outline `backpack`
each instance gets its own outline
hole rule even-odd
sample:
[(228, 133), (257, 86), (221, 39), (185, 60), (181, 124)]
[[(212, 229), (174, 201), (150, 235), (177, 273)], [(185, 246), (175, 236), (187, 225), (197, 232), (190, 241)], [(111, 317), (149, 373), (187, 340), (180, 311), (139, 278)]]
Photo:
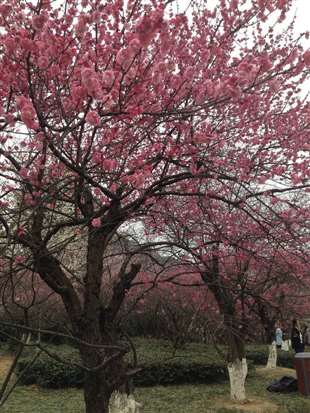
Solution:
[(271, 392), (283, 393), (294, 392), (298, 390), (297, 383), (297, 379), (294, 378), (290, 376), (283, 376), (282, 378), (278, 380), (274, 380), (267, 388), (268, 391)]

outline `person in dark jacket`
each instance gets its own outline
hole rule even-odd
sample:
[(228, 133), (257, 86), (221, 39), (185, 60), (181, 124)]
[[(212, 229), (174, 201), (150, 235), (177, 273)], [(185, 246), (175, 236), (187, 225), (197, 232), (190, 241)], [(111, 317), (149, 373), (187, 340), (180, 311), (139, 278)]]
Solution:
[(291, 341), (292, 347), (296, 354), (297, 353), (304, 352), (304, 345), (303, 338), (299, 322), (298, 320), (294, 319), (292, 323), (291, 337)]

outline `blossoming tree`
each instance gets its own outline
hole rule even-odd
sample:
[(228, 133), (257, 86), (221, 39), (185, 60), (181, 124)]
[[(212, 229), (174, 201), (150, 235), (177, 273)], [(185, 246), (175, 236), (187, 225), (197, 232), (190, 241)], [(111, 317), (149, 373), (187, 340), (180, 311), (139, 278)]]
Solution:
[[(156, 231), (160, 231), (178, 247), (176, 253), (181, 264), (188, 265), (190, 271), (200, 273), (202, 279), (214, 296), (223, 318), (225, 340), (228, 347), (227, 362), (231, 387), (231, 395), (233, 399), (242, 400), (246, 399), (245, 382), (247, 374), (247, 367), (245, 355), (245, 324), (252, 311), (257, 308), (265, 312), (276, 306), (275, 319), (265, 314), (264, 322), (268, 321), (269, 345), (273, 341), (275, 321), (282, 315), (279, 306), (285, 302), (292, 312), (296, 312), (296, 304), (292, 305), (288, 291), (294, 286), (296, 299), (300, 296), (299, 305), (303, 302), (301, 290), (304, 296), (309, 289), (308, 283), (309, 269), (309, 218), (307, 214), (309, 207), (309, 199), (305, 205), (307, 197), (302, 196), (297, 188), (291, 187), (290, 191), (294, 193), (296, 189), (299, 195), (277, 196), (275, 207), (271, 201), (275, 202), (274, 195), (268, 191), (252, 192), (251, 196), (246, 195), (240, 187), (237, 192), (241, 202), (234, 203), (228, 198), (209, 199), (201, 196), (180, 199), (176, 210), (168, 199), (162, 200), (157, 219)], [(276, 353), (276, 347), (271, 345), (270, 352), (273, 360)], [(277, 295), (285, 294), (284, 301)], [(233, 195), (235, 186), (230, 188)], [(276, 305), (278, 297), (281, 303)], [(165, 208), (166, 214), (160, 213)]]
[[(280, 35), (273, 28), (275, 19), (283, 22), (290, 0), (219, 1), (217, 8), (192, 4), (186, 14), (174, 10), (172, 1), (138, 0), (67, 0), (62, 2), (2, 0), (0, 7), (0, 76), (1, 252), (16, 265), (33, 269), (50, 288), (61, 297), (72, 325), (72, 334), (78, 341), (85, 372), (85, 400), (87, 413), (107, 413), (111, 394), (128, 378), (123, 358), (126, 349), (119, 344), (119, 336), (113, 322), (127, 291), (140, 269), (139, 263), (126, 259), (108, 300), (102, 297), (103, 259), (106, 248), (118, 229), (152, 210), (159, 199), (203, 192), (205, 199), (225, 198), (232, 204), (244, 202), (228, 183), (238, 182), (250, 194), (252, 182), (262, 183), (276, 175), (285, 175), (301, 188), (308, 173), (304, 152), (308, 150), (309, 105), (299, 97), (298, 89), (309, 73), (310, 56), (293, 37), (292, 24)], [(79, 253), (84, 259), (84, 267), (76, 273), (61, 260), (61, 249), (86, 233), (86, 243)], [(276, 17), (268, 24), (269, 15)]]

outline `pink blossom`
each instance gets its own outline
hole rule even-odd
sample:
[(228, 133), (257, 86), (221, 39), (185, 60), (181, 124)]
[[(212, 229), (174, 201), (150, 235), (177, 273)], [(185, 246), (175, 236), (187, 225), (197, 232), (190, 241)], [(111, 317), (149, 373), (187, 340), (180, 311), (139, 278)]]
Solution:
[(35, 15), (32, 20), (32, 25), (35, 30), (42, 30), (45, 24), (46, 20), (45, 16), (41, 14), (39, 15)]
[(28, 128), (33, 129), (34, 129), (38, 126), (35, 120), (36, 116), (33, 106), (27, 103), (27, 104), (22, 107), (21, 110), (21, 118)]
[(92, 226), (96, 228), (99, 228), (101, 225), (101, 219), (99, 218), (94, 218), (91, 222)]
[(103, 168), (107, 171), (112, 171), (116, 168), (117, 164), (116, 160), (110, 159), (106, 159), (102, 161)]
[(27, 51), (32, 51), (33, 49), (33, 43), (30, 39), (26, 38), (22, 38), (20, 41), (20, 44), (23, 49)]
[(40, 56), (38, 60), (38, 67), (42, 69), (46, 68), (48, 65), (49, 61), (47, 57), (45, 56)]
[(94, 72), (92, 69), (88, 68), (83, 68), (81, 72), (81, 74), (82, 84), (87, 88), (93, 87), (92, 86), (92, 79), (94, 76)]
[(15, 263), (19, 264), (20, 263), (24, 262), (25, 258), (24, 256), (18, 255), (15, 257)]
[(14, 116), (12, 115), (14, 114), (9, 113), (5, 115), (5, 118), (7, 122), (11, 125), (13, 125), (15, 120)]
[(24, 106), (29, 105), (29, 99), (25, 98), (27, 97), (21, 96), (17, 96), (16, 99), (16, 104), (19, 110), (21, 110)]
[(136, 54), (140, 51), (141, 47), (141, 43), (139, 39), (137, 38), (135, 38), (130, 41), (129, 46), (135, 53)]
[(8, 5), (4, 5), (0, 6), (0, 13), (4, 18), (8, 17), (11, 11), (11, 7)]
[(277, 93), (279, 90), (281, 86), (281, 84), (279, 80), (275, 79), (274, 79), (269, 82), (270, 88), (274, 93)]
[(136, 33), (140, 42), (142, 46), (146, 47), (151, 41), (155, 35), (156, 29), (155, 31), (154, 27), (146, 17), (142, 18), (138, 25), (136, 27)]
[(110, 89), (113, 85), (115, 78), (115, 74), (113, 70), (108, 70), (104, 72), (103, 71), (102, 78), (102, 84), (103, 88), (108, 89)]
[(278, 2), (277, 7), (282, 10), (285, 8), (288, 2), (288, 0), (278, 0)]
[(92, 160), (96, 163), (100, 163), (102, 158), (102, 156), (101, 152), (98, 151), (94, 151), (92, 155)]
[(87, 95), (85, 89), (81, 86), (73, 86), (71, 90), (71, 94), (72, 98), (76, 101), (78, 101), (85, 98)]
[(61, 70), (59, 66), (60, 65), (54, 64), (50, 67), (49, 72), (49, 73), (51, 77), (55, 77), (59, 75), (61, 72)]
[(304, 61), (307, 66), (309, 67), (310, 65), (310, 50), (309, 50), (305, 52), (303, 56)]
[(28, 176), (28, 169), (24, 167), (22, 167), (21, 169), (20, 167), (19, 174), (23, 179), (26, 179)]
[(160, 6), (159, 8), (155, 10), (148, 15), (144, 15), (140, 20), (136, 26), (136, 33), (139, 40), (142, 46), (147, 46), (151, 42), (155, 35), (157, 31), (159, 31), (163, 24), (163, 10)]
[(92, 125), (95, 126), (99, 126), (100, 124), (100, 118), (97, 112), (95, 111), (90, 111), (86, 116), (86, 121)]
[(84, 68), (81, 73), (82, 83), (85, 87), (89, 95), (94, 97), (97, 99), (101, 99), (102, 97), (102, 92), (101, 85), (99, 81), (97, 73), (92, 70), (92, 69), (88, 68)]
[(129, 48), (125, 49), (120, 49), (117, 54), (116, 57), (116, 63), (126, 71), (130, 66), (134, 57), (135, 54), (133, 50)]

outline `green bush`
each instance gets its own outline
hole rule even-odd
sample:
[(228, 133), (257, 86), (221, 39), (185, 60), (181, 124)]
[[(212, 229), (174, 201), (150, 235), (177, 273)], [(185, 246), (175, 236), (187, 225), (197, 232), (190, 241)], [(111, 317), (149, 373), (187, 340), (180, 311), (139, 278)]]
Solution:
[[(248, 360), (250, 360), (256, 365), (266, 365), (268, 358), (268, 347), (266, 346), (261, 346), (260, 348), (256, 348), (247, 350), (247, 354), (246, 355)], [(277, 364), (279, 367), (294, 368), (294, 353), (291, 351), (287, 352), (279, 350), (278, 355)]]
[(228, 378), (227, 370), (225, 365), (200, 365), (195, 363), (186, 365), (178, 364), (167, 364), (157, 364), (146, 366), (141, 366), (143, 370), (135, 375), (133, 380), (135, 385), (144, 387), (148, 386), (163, 385), (191, 384), (204, 383), (212, 383), (219, 382)]
[[(57, 361), (44, 353), (35, 361), (23, 376), (21, 382), (26, 385), (37, 383), (40, 387), (52, 388), (81, 387), (84, 381), (83, 374), (83, 370), (72, 363), (79, 362), (80, 358), (77, 350), (67, 345), (60, 346), (58, 345), (48, 349), (51, 351), (63, 360), (67, 360), (65, 364)], [(22, 371), (32, 359), (33, 355), (28, 349), (25, 356), (18, 362), (18, 372)]]
[[(185, 350), (172, 357), (171, 348), (167, 342), (162, 340), (145, 340), (137, 339), (136, 344), (139, 362), (139, 366), (142, 370), (136, 374), (133, 380), (136, 386), (147, 386), (192, 383), (212, 383), (227, 379), (228, 376), (225, 361), (221, 360), (216, 354), (213, 349), (209, 349), (204, 346), (190, 346)], [(41, 354), (37, 361), (32, 365), (22, 379), (22, 384), (28, 385), (36, 383), (42, 387), (51, 388), (82, 387), (83, 383), (83, 370), (75, 365), (65, 364), (59, 362), (45, 354)], [(49, 346), (49, 351), (54, 352), (63, 360), (79, 362), (79, 355), (77, 350), (69, 346)], [(28, 352), (18, 364), (18, 370), (21, 371), (32, 358), (32, 354)], [(130, 365), (130, 356), (127, 361)]]
[[(228, 378), (225, 365), (207, 365), (191, 363), (187, 364), (177, 363), (171, 364), (167, 363), (159, 364), (141, 365), (142, 370), (134, 376), (133, 381), (136, 386), (143, 386), (166, 385), (179, 384), (210, 383), (219, 382)], [(31, 367), (24, 376), (21, 382), (26, 385), (37, 383), (40, 387), (50, 388), (82, 387), (83, 383), (83, 370), (77, 366), (64, 364), (60, 363), (53, 359), (42, 355)], [(26, 358), (19, 362), (18, 369), (23, 370), (29, 360), (27, 356)]]
[[(54, 359), (42, 357), (36, 361), (22, 378), (21, 383), (27, 385), (33, 384), (35, 383), (42, 387), (56, 389), (56, 388), (79, 387), (83, 385), (84, 378), (82, 369), (72, 365), (63, 364), (56, 361)], [(19, 362), (18, 367), (19, 371), (23, 369), (30, 360), (26, 358)]]
[[(190, 344), (184, 349), (180, 350), (173, 354), (171, 344), (164, 340), (144, 339), (138, 338), (134, 340), (138, 356), (138, 367), (142, 369), (134, 376), (133, 381), (136, 386), (148, 386), (161, 385), (211, 383), (219, 382), (223, 380), (227, 380), (228, 376), (225, 360), (221, 359), (213, 346), (207, 346), (200, 344)], [(22, 383), (27, 385), (36, 383), (42, 387), (51, 388), (82, 387), (83, 383), (83, 378), (84, 374), (82, 369), (71, 362), (81, 363), (78, 350), (68, 345), (55, 346), (51, 345), (47, 349), (63, 360), (67, 360), (68, 364), (61, 363), (50, 357), (46, 354), (42, 354), (30, 368), (22, 379)], [(28, 349), (18, 365), (19, 371), (23, 370), (32, 357), (32, 353)], [(255, 361), (250, 359), (249, 362), (249, 374), (253, 370)], [(262, 352), (258, 350), (256, 358), (262, 357)], [(130, 355), (127, 360), (128, 364), (132, 364)]]

